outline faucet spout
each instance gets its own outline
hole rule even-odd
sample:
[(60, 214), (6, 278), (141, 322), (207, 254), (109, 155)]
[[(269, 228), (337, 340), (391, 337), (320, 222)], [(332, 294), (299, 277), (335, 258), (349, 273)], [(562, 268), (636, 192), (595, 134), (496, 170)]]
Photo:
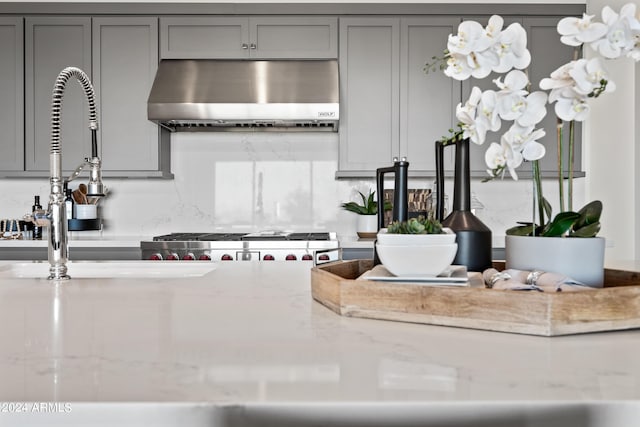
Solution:
[(67, 82), (72, 76), (79, 82), (83, 89), (88, 102), (89, 110), (89, 126), (92, 136), (92, 157), (85, 160), (90, 165), (90, 172), (89, 193), (95, 197), (105, 196), (101, 179), (101, 162), (98, 156), (97, 141), (98, 124), (95, 97), (93, 86), (89, 78), (81, 69), (74, 67), (67, 67), (60, 72), (55, 82), (52, 97), (51, 125), (50, 166), (50, 194), (47, 215), (49, 221), (48, 252), (48, 258), (50, 266), (48, 279), (63, 280), (70, 278), (67, 273), (68, 247), (66, 211), (64, 207), (64, 201), (60, 136), (62, 101)]

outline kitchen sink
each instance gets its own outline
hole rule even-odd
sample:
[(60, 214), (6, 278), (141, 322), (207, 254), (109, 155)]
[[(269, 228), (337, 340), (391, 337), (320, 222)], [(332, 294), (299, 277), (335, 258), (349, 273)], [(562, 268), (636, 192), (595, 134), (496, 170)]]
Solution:
[[(172, 262), (134, 261), (71, 261), (67, 263), (68, 273), (71, 278), (179, 278), (200, 277), (214, 270), (218, 265), (213, 262), (176, 261)], [(38, 261), (34, 262), (13, 262), (0, 264), (0, 278), (47, 278), (49, 274), (49, 263), (45, 261)]]

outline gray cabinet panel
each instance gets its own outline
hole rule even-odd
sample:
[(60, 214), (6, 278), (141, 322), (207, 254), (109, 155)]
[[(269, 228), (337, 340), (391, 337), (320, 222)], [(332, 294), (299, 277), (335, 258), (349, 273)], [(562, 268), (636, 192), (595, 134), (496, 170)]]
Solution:
[(2, 132), (1, 140), (2, 152), (0, 156), (0, 170), (23, 170), (24, 164), (24, 78), (23, 59), (24, 55), (23, 44), (23, 18), (0, 17), (0, 55), (2, 59), (0, 63), (0, 110), (0, 128)]
[(250, 18), (251, 42), (255, 44), (255, 52), (251, 52), (251, 56), (266, 58), (337, 58), (338, 43), (337, 24), (337, 18), (298, 17), (294, 18), (274, 18), (260, 17), (262, 18)]
[(160, 43), (161, 59), (194, 58), (332, 58), (337, 57), (337, 18), (311, 17), (168, 17), (160, 19)]
[(339, 164), (339, 171), (372, 171), (379, 167), (390, 166), (394, 155), (398, 154), (399, 142), (398, 98), (399, 88), (399, 20), (390, 18), (347, 18), (340, 20), (340, 67), (341, 113)]
[(157, 18), (141, 17), (119, 17), (115, 18), (93, 18), (93, 55), (94, 85), (99, 105), (99, 141), (104, 171), (157, 171), (159, 167), (159, 127), (147, 120), (147, 98), (156, 72), (158, 61), (158, 31)]
[[(446, 76), (441, 72), (424, 73), (424, 66), (435, 55), (441, 55), (448, 36), (455, 31), (460, 20), (454, 17), (424, 17), (401, 19), (400, 92), (400, 156), (405, 156), (410, 163), (410, 171), (423, 171), (433, 176), (435, 169), (435, 141), (441, 139), (456, 123), (455, 108), (459, 101), (460, 83)], [(452, 168), (452, 155), (447, 151), (445, 168)]]
[(160, 19), (161, 58), (165, 59), (186, 58), (243, 58), (249, 56), (249, 24), (247, 18), (218, 17), (168, 17)]
[[(52, 90), (58, 73), (68, 66), (78, 67), (91, 77), (91, 20), (87, 17), (27, 17), (25, 21), (25, 109), (26, 113), (25, 142), (25, 170), (30, 171), (49, 171), (49, 162), (51, 99)], [(72, 78), (67, 84), (63, 100), (63, 111), (61, 121), (61, 134), (62, 166), (65, 171), (72, 171), (90, 152), (90, 133), (88, 127), (88, 111), (84, 93), (80, 85)]]

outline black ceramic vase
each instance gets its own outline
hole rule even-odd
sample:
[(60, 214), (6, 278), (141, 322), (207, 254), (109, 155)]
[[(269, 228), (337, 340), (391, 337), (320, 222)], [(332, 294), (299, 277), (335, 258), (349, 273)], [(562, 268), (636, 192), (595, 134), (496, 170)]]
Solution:
[(448, 146), (455, 146), (455, 166), (453, 204), (451, 213), (444, 219), (444, 172), (443, 168), (444, 146), (440, 141), (436, 141), (436, 187), (437, 195), (436, 218), (442, 222), (443, 226), (451, 228), (456, 234), (456, 239), (458, 246), (457, 254), (452, 264), (465, 265), (469, 271), (481, 271), (492, 266), (492, 237), (491, 230), (471, 212), (470, 170), (469, 153), (469, 139), (464, 139)]

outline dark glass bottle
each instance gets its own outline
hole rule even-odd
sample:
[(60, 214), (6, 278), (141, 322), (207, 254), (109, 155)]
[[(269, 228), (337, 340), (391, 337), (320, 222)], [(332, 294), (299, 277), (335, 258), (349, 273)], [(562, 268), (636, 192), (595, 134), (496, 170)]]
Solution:
[(74, 201), (72, 195), (72, 190), (70, 189), (66, 189), (65, 192), (65, 199), (64, 203), (65, 205), (66, 219), (68, 220), (73, 218), (73, 213)]
[[(33, 239), (41, 240), (42, 238), (42, 227), (39, 226), (34, 224), (33, 233)], [(40, 198), (37, 194), (34, 198), (34, 204), (32, 207), (32, 212), (33, 214), (36, 210), (40, 210), (43, 208), (40, 204)]]

